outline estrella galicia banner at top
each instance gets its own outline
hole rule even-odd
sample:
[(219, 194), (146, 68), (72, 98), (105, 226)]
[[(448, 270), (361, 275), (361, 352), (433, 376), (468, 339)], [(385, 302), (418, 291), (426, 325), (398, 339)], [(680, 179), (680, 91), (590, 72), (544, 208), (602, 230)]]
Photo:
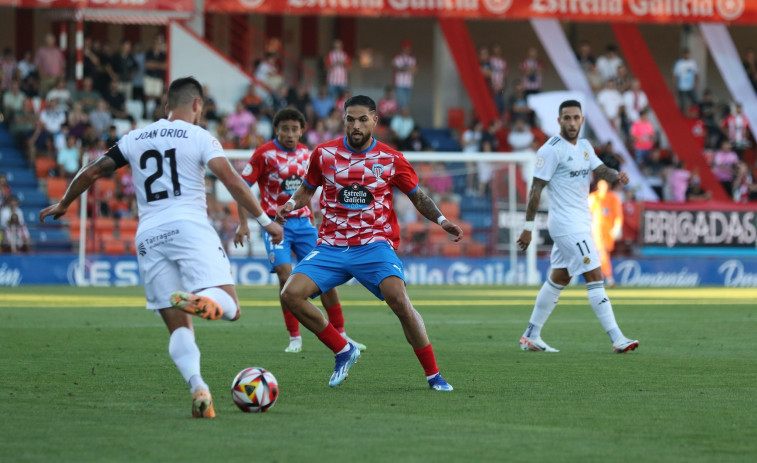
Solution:
[(251, 12), (257, 13), (368, 16), (434, 17), (526, 20), (533, 19), (552, 19), (587, 22), (679, 23), (722, 22), (741, 24), (757, 24), (757, 2), (752, 0), (205, 0), (206, 11), (230, 13)]
[(194, 0), (12, 0), (9, 2), (0, 2), (0, 4), (10, 4), (13, 6), (27, 8), (50, 8), (73, 9), (96, 9), (127, 10), (175, 12), (190, 12), (194, 10)]
[[(635, 259), (613, 259), (615, 278), (619, 286), (638, 287), (686, 287), (709, 286), (736, 287), (757, 287), (757, 257), (713, 258), (699, 257), (677, 258), (653, 258), (646, 257)], [(66, 255), (0, 255), (0, 286), (43, 285), (49, 284), (64, 285), (80, 285), (106, 287), (113, 286), (133, 286), (142, 284), (136, 257), (92, 256), (86, 260), (85, 269), (79, 269), (77, 256), (72, 254)], [(471, 285), (483, 285), (526, 284), (525, 262), (521, 259), (514, 270), (510, 268), (509, 259), (487, 258), (480, 259), (412, 258), (403, 258), (404, 274), (408, 284), (442, 285), (450, 284)], [(275, 273), (270, 273), (267, 259), (231, 258), (231, 264), (235, 285), (279, 285)], [(538, 259), (537, 266), (542, 281), (550, 270), (549, 257)]]

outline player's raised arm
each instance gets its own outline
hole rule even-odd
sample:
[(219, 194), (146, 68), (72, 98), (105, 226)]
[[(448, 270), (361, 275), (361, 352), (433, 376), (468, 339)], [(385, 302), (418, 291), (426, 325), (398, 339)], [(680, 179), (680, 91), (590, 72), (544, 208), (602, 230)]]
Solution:
[(595, 169), (593, 171), (595, 178), (600, 179), (606, 180), (608, 183), (612, 184), (619, 181), (623, 185), (628, 184), (629, 180), (628, 174), (624, 172), (619, 172), (614, 169), (610, 168), (603, 164), (599, 166)]
[(273, 244), (277, 244), (281, 242), (283, 238), (283, 230), (280, 225), (272, 221), (265, 213), (257, 200), (252, 194), (248, 185), (231, 166), (225, 157), (217, 157), (212, 159), (208, 162), (208, 166), (214, 174), (226, 187), (237, 202), (251, 213), (260, 224), (271, 236)]
[(517, 241), (517, 243), (522, 251), (523, 250), (527, 249), (532, 239), (532, 232), (534, 225), (534, 220), (540, 203), (541, 193), (544, 188), (548, 183), (547, 181), (536, 177), (534, 177), (529, 195), (526, 212), (524, 229)]
[[(112, 157), (105, 155), (81, 168), (70, 184), (61, 200), (55, 204), (43, 209), (39, 214), (40, 222), (44, 222), (45, 217), (52, 215), (55, 220), (63, 216), (72, 202), (91, 186), (98, 178), (111, 174), (117, 167), (116, 163)], [(117, 150), (117, 147), (112, 148)]]
[(287, 202), (278, 208), (276, 212), (276, 222), (283, 224), (286, 223), (286, 216), (291, 212), (310, 204), (313, 196), (317, 188), (312, 188), (303, 182)]
[(408, 197), (419, 212), (426, 218), (439, 224), (446, 232), (452, 236), (453, 241), (460, 241), (463, 237), (463, 231), (458, 225), (450, 221), (444, 217), (433, 200), (424, 193), (420, 188), (416, 188), (413, 192), (409, 193)]

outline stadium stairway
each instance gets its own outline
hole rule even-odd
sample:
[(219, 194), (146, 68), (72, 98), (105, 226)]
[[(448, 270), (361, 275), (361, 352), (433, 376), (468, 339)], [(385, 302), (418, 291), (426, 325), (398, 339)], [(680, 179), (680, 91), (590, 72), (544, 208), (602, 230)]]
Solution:
[(38, 218), (39, 211), (51, 203), (47, 196), (40, 188), (40, 180), (36, 177), (34, 169), (24, 157), (16, 145), (15, 141), (4, 125), (0, 123), (0, 172), (5, 173), (12, 193), (19, 198), (20, 207), (24, 214), (24, 222), (29, 230), (34, 250), (46, 252), (70, 252), (72, 248), (72, 243), (68, 232), (61, 222), (48, 220), (46, 224), (40, 224)]

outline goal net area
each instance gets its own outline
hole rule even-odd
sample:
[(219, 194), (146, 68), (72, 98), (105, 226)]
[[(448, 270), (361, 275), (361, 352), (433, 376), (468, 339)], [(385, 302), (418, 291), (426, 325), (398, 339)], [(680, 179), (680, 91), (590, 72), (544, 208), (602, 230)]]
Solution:
[[(503, 259), (510, 262), (507, 268), (516, 270), (508, 273), (511, 284), (539, 284), (536, 268), (536, 253), (551, 243), (546, 228), (546, 212), (537, 213), (533, 245), (524, 253), (518, 251), (516, 241), (522, 230), (525, 219), (525, 209), (532, 176), (535, 155), (533, 151), (519, 151), (508, 153), (435, 152), (405, 152), (405, 156), (419, 175), (420, 186), (436, 203), (445, 217), (455, 222), (463, 229), (464, 239), (458, 243), (452, 242), (442, 228), (421, 216), (407, 197), (397, 190), (394, 196), (394, 206), (401, 229), (401, 243), (398, 249), (398, 255), (420, 258), (447, 258), (452, 259), (475, 258)], [(224, 243), (232, 256), (249, 257), (265, 257), (266, 253), (257, 223), (250, 219), (251, 241), (249, 246), (235, 248), (232, 243)], [(226, 150), (227, 156), (240, 173), (250, 157), (250, 150)], [(232, 198), (220, 182), (215, 181), (215, 200), (232, 208), (236, 207)], [(319, 208), (316, 194), (312, 207), (318, 220)], [(544, 212), (548, 200), (543, 193), (541, 209)]]

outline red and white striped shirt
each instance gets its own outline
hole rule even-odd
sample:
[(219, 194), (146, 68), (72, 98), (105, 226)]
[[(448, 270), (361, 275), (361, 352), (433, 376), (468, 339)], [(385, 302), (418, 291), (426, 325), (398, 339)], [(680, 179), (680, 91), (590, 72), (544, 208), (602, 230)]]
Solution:
[(414, 56), (404, 53), (402, 53), (395, 56), (392, 63), (395, 70), (394, 79), (394, 83), (395, 87), (404, 88), (413, 88), (413, 77), (416, 64), (416, 60)]
[(319, 232), (318, 244), (327, 244), (333, 246), (353, 246), (385, 241), (397, 249), (400, 241), (400, 230), (392, 204), (394, 186), (407, 195), (416, 190), (419, 182), (416, 172), (401, 153), (382, 143), (375, 140), (371, 146), (362, 152), (355, 152), (346, 146), (346, 136), (317, 146), (312, 154), (304, 182), (310, 188), (323, 187), (320, 205), (324, 216)]
[(507, 73), (507, 63), (503, 58), (496, 56), (491, 57), (489, 62), (491, 70), (490, 79), (491, 90), (494, 92), (498, 92), (503, 90), (505, 85), (505, 77)]
[(723, 126), (727, 129), (729, 141), (735, 145), (744, 145), (747, 141), (747, 131), (749, 124), (747, 117), (742, 114), (732, 114), (727, 116), (723, 122)]
[(522, 79), (523, 86), (525, 90), (541, 90), (542, 84), (542, 72), (544, 65), (541, 60), (528, 58), (524, 60), (520, 65), (523, 76)]
[(327, 68), (327, 84), (330, 85), (346, 87), (348, 84), (348, 69), (351, 64), (351, 59), (343, 50), (333, 50), (328, 53), (325, 60), (325, 64)]

